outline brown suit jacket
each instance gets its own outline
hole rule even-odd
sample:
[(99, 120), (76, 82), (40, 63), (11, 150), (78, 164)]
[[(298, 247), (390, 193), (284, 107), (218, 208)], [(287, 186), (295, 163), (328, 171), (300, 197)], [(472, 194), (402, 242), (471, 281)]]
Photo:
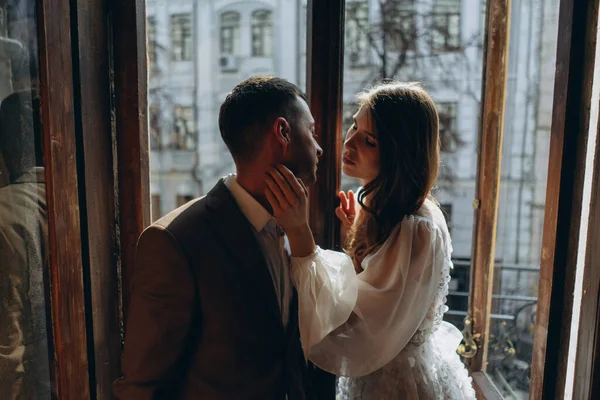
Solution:
[(304, 385), (306, 364), (301, 350), (297, 321), (297, 302), (294, 295), (289, 325), (285, 330), (269, 271), (250, 225), (222, 180), (206, 196), (193, 201), (162, 218), (144, 231), (139, 240), (131, 282), (131, 295), (122, 365), (123, 376), (114, 383), (114, 393), (118, 399), (136, 400), (165, 399), (283, 399), (287, 393), (289, 399), (305, 399)]

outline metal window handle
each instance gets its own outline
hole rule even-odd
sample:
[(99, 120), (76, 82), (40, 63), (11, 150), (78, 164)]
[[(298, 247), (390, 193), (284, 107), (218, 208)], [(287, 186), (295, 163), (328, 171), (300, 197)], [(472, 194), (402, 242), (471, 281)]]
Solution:
[(468, 314), (464, 321), (464, 327), (462, 332), (463, 336), (463, 340), (457, 349), (457, 352), (461, 357), (469, 359), (474, 357), (477, 353), (478, 349), (472, 333), (472, 320)]

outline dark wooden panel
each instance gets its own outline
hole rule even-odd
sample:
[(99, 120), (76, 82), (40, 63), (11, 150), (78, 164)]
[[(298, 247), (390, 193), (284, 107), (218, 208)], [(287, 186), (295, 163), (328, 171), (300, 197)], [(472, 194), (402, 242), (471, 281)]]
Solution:
[(319, 164), (317, 183), (310, 190), (310, 222), (317, 244), (327, 248), (333, 248), (339, 245), (339, 224), (334, 212), (339, 203), (337, 196), (340, 186), (341, 153), (343, 64), (344, 0), (331, 0), (329, 1), (310, 1), (308, 9), (308, 48), (307, 83), (311, 109), (316, 121), (317, 139), (324, 152)]
[(142, 231), (150, 222), (149, 163), (147, 120), (147, 76), (145, 0), (122, 0), (109, 2), (111, 19), (113, 24), (114, 76), (115, 110), (116, 123), (118, 171), (120, 255), (123, 287), (122, 292), (123, 296), (122, 305), (125, 322), (129, 295), (128, 285), (129, 277), (128, 272), (133, 263), (137, 240)]
[(75, 91), (78, 101), (76, 119), (81, 150), (83, 154), (79, 166), (79, 172), (84, 174), (82, 197), (82, 216), (81, 221), (84, 232), (84, 263), (89, 274), (91, 305), (90, 315), (93, 328), (93, 338), (91, 342), (94, 358), (89, 360), (92, 365), (92, 391), (97, 399), (111, 399), (111, 382), (118, 377), (120, 369), (120, 347), (118, 295), (118, 277), (115, 206), (115, 193), (113, 159), (113, 135), (111, 121), (109, 42), (107, 0), (77, 0), (72, 34), (76, 48), (75, 67)]
[(562, 0), (560, 4), (556, 67), (549, 161), (549, 166), (541, 263), (530, 393), (533, 399), (547, 399), (562, 398), (564, 393), (570, 332), (580, 221), (586, 147), (588, 132), (598, 13), (598, 0), (579, 1), (571, 0)]
[(504, 398), (502, 395), (491, 381), (487, 374), (481, 372), (477, 372), (472, 374), (474, 388), (475, 388), (477, 399), (484, 400), (503, 400)]
[[(594, 162), (591, 166), (591, 192), (587, 234), (587, 244), (582, 274), (583, 276), (582, 297), (578, 335), (573, 399), (600, 399), (600, 333), (599, 329), (600, 317), (600, 246), (597, 246), (600, 242), (600, 141), (597, 137), (595, 149), (590, 148)], [(591, 12), (598, 16), (598, 8)], [(589, 6), (597, 6), (597, 3)]]
[(59, 399), (86, 399), (90, 397), (88, 371), (82, 256), (76, 156), (76, 141), (74, 119), (73, 86), (70, 25), (70, 9), (68, 0), (38, 1), (38, 21), (40, 52), (40, 75), (45, 158), (49, 223), (51, 306), (54, 343), (54, 389)]
[[(317, 139), (324, 152), (319, 164), (316, 184), (310, 188), (310, 224), (317, 244), (324, 248), (339, 248), (340, 236), (339, 223), (334, 212), (339, 202), (337, 196), (340, 186), (342, 114), (343, 53), (345, 0), (331, 0), (327, 1), (309, 0), (307, 11), (308, 15), (307, 84), (310, 107), (316, 121)], [(314, 399), (335, 399), (335, 377), (312, 366), (310, 380)]]
[(471, 279), (471, 293), (469, 309), (473, 320), (473, 329), (478, 341), (478, 352), (471, 361), (470, 368), (471, 372), (485, 371), (488, 348), (488, 336), (493, 284), (492, 286), (493, 274), (499, 191), (502, 145), (506, 79), (508, 67), (508, 56), (510, 0), (492, 0), (488, 1), (485, 46), (482, 112), (480, 132), (476, 190), (474, 206), (474, 222)]

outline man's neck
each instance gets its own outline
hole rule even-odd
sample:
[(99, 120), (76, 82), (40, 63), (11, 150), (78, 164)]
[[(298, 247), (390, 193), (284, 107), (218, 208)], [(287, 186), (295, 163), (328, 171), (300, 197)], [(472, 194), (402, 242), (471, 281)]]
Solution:
[(272, 213), (272, 208), (266, 198), (265, 193), (266, 185), (265, 181), (266, 175), (266, 171), (260, 171), (256, 170), (249, 173), (241, 173), (238, 171), (236, 175), (236, 182), (244, 189), (260, 204), (270, 213)]

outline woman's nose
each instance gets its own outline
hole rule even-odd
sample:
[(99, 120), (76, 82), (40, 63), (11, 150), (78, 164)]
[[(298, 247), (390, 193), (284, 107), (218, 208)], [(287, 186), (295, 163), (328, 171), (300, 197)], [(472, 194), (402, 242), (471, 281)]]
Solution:
[(344, 144), (345, 147), (354, 147), (354, 141), (352, 140), (354, 136), (355, 135), (351, 132), (348, 132), (345, 139)]

